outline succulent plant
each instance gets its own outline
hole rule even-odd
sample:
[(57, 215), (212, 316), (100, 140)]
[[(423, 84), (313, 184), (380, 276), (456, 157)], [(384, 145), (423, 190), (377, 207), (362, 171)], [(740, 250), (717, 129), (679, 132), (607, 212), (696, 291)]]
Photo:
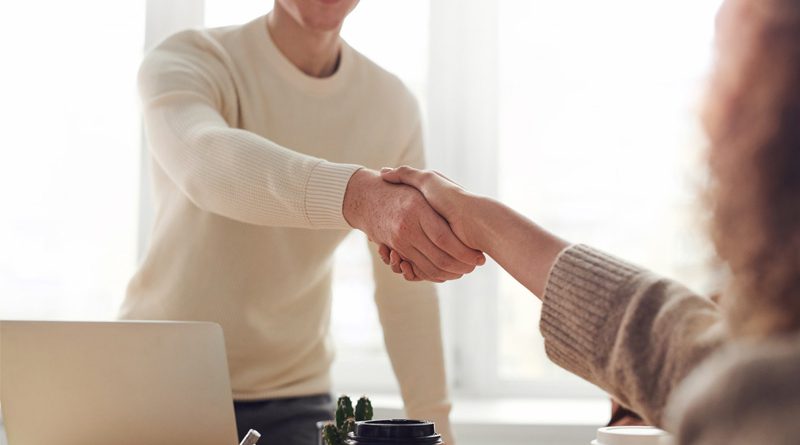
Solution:
[(362, 396), (358, 401), (356, 405), (355, 412), (355, 420), (358, 421), (371, 420), (373, 417), (373, 409), (370, 400), (366, 396)]
[(358, 401), (354, 412), (351, 399), (348, 396), (344, 395), (338, 399), (335, 419), (335, 423), (329, 423), (324, 426), (322, 432), (323, 439), (326, 445), (344, 445), (349, 433), (354, 432), (356, 423), (358, 421), (372, 420), (373, 414), (373, 410), (370, 400), (365, 396), (361, 397)]
[(338, 400), (337, 404), (336, 417), (336, 424), (337, 428), (341, 429), (344, 423), (347, 418), (354, 417), (354, 414), (351, 400), (347, 395), (342, 395)]
[(323, 427), (322, 434), (324, 441), (327, 445), (344, 445), (344, 441), (342, 439), (339, 431), (336, 426), (332, 423), (328, 423)]
[(345, 421), (342, 427), (339, 431), (342, 442), (344, 442), (347, 438), (349, 433), (355, 431), (355, 419), (352, 417), (348, 417)]

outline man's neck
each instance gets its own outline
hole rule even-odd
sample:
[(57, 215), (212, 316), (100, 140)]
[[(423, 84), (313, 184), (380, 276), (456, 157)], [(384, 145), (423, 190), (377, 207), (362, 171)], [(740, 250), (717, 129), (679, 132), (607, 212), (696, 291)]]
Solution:
[(320, 78), (328, 77), (335, 73), (338, 67), (340, 48), (339, 29), (319, 32), (306, 30), (298, 23), (284, 10), (279, 6), (279, 2), (275, 2), (275, 7), (268, 17), (267, 24), (268, 30), (276, 46), (296, 67), (309, 76)]

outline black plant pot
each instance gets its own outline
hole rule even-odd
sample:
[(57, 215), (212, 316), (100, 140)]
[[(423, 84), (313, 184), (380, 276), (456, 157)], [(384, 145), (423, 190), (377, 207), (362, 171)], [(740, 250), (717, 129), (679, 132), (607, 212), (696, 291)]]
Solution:
[(392, 420), (375, 420), (358, 422), (355, 427), (355, 431), (350, 434), (346, 442), (349, 445), (432, 445), (443, 444), (440, 435), (436, 433), (434, 423), (425, 421), (402, 419), (394, 419)]

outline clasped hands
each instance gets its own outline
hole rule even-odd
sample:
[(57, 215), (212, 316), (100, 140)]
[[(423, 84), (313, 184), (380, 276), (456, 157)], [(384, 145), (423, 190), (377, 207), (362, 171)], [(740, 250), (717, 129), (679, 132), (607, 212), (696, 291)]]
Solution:
[(473, 196), (462, 188), (439, 173), (419, 170), (409, 167), (400, 167), (393, 169), (385, 168), (380, 173), (367, 169), (357, 170), (348, 184), (343, 207), (344, 216), (350, 225), (366, 233), (370, 240), (378, 244), (380, 257), (395, 273), (402, 274), (406, 280), (441, 282), (457, 279), (470, 272), (486, 261), (477, 231), (465, 216), (470, 214), (469, 207)]

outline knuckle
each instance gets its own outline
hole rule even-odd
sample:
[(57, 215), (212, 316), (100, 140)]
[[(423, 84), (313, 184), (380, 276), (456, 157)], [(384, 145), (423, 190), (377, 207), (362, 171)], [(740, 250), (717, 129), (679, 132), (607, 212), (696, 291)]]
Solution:
[(392, 245), (394, 249), (397, 249), (402, 247), (403, 242), (404, 238), (400, 230), (393, 230), (390, 235), (389, 237), (389, 241)]
[(392, 223), (392, 227), (390, 231), (390, 239), (392, 243), (396, 244), (402, 242), (409, 230), (410, 226), (407, 221), (403, 218), (398, 218)]
[(396, 219), (394, 224), (397, 231), (407, 231), (411, 227), (413, 219), (409, 212), (405, 209)]
[(415, 191), (409, 190), (409, 192), (404, 198), (402, 203), (403, 215), (405, 218), (409, 219), (416, 215), (420, 210), (423, 206), (425, 202), (421, 195)]

